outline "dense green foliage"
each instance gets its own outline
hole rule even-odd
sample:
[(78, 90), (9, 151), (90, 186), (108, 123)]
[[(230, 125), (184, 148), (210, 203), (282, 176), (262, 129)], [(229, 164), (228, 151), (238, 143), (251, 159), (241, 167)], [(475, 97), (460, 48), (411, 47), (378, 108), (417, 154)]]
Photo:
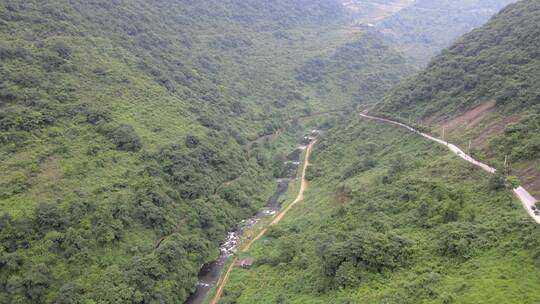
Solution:
[[(441, 125), (446, 125), (446, 138), (466, 149), (471, 140), (473, 148), (472, 153), (478, 158), (490, 163), (494, 166), (501, 165), (506, 161), (529, 189), (538, 193), (540, 186), (537, 182), (540, 172), (538, 153), (537, 116), (540, 111), (540, 90), (538, 84), (540, 80), (540, 41), (540, 4), (536, 1), (520, 1), (505, 8), (486, 25), (465, 35), (452, 46), (433, 59), (426, 69), (393, 89), (378, 106), (375, 112), (395, 119), (404, 118), (435, 131), (441, 137), (442, 131)], [(477, 107), (491, 104), (493, 107)]]
[(360, 40), (348, 43), (342, 46), (329, 56), (323, 57), (316, 57), (308, 61), (298, 69), (296, 78), (305, 86), (311, 86), (318, 96), (329, 99), (339, 97), (352, 101), (351, 105), (358, 105), (376, 102), (393, 86), (413, 70), (406, 66), (404, 59), (392, 50), (383, 40), (380, 34), (373, 32), (367, 32), (361, 36)]
[[(403, 129), (370, 121), (360, 121), (355, 117), (353, 122), (345, 123), (333, 128), (316, 145), (309, 170), (312, 174), (305, 201), (295, 207), (286, 219), (250, 250), (249, 255), (256, 258), (256, 266), (249, 270), (235, 269), (221, 303), (249, 303), (256, 296), (259, 303), (275, 303), (276, 299), (283, 298), (285, 303), (528, 303), (540, 300), (536, 287), (540, 279), (540, 231), (528, 218), (518, 201), (505, 188), (492, 190), (488, 174), (456, 157), (445, 148)], [(377, 164), (352, 173), (350, 169), (376, 158)], [(346, 188), (351, 195), (342, 200)]]
[[(356, 101), (361, 87), (368, 99), (377, 99), (404, 74), (405, 62), (376, 36), (361, 30), (343, 30), (344, 16), (341, 5), (334, 0), (258, 1), (171, 0), (153, 1), (26, 1), (10, 0), (0, 3), (0, 205), (0, 303), (181, 303), (194, 288), (200, 266), (216, 258), (225, 233), (264, 204), (275, 186), (274, 178), (282, 169), (283, 155), (289, 151), (306, 126), (314, 127), (313, 116), (344, 110)], [(309, 83), (303, 78), (305, 67), (318, 59), (328, 66), (318, 83)], [(360, 69), (361, 75), (350, 71)]]
[(537, 71), (540, 65), (539, 44), (540, 4), (536, 1), (521, 1), (504, 9), (486, 25), (466, 35), (432, 61), (426, 69), (394, 90), (386, 98), (380, 110), (388, 112), (398, 112), (420, 118), (424, 118), (434, 115), (446, 115), (469, 108), (491, 98), (496, 98), (499, 106), (505, 106), (513, 110), (519, 110), (539, 104), (540, 92), (535, 84), (539, 82)]
[[(260, 208), (268, 199), (287, 153), (305, 128), (317, 126), (314, 118), (347, 111), (357, 105), (376, 102), (411, 69), (376, 31), (351, 26), (341, 4), (333, 0), (246, 0), (72, 1), (6, 0), (0, 6), (0, 303), (182, 303), (195, 288), (197, 274), (203, 264), (215, 259), (226, 232)], [(449, 159), (437, 163), (436, 151), (400, 133), (355, 124), (337, 128), (320, 144), (308, 176), (319, 187), (317, 205), (296, 223), (272, 229), (262, 245), (255, 248), (260, 269), (291, 275), (308, 284), (294, 284), (293, 290), (270, 288), (262, 300), (287, 302), (292, 293), (316, 301), (372, 284), (382, 288), (372, 299), (387, 299), (388, 292), (378, 282), (388, 277), (400, 293), (391, 297), (411, 300), (444, 298), (435, 285), (413, 295), (407, 288), (436, 284), (465, 268), (461, 263), (486, 255), (489, 249), (500, 255), (514, 247), (519, 258), (507, 261), (508, 265), (529, 259), (538, 243), (527, 223), (519, 222), (503, 189), (490, 191), (487, 183), (471, 186), (466, 182), (480, 174)], [(534, 25), (496, 19), (487, 27), (496, 32), (513, 25), (507, 40), (494, 52), (519, 75), (537, 66), (537, 43), (528, 36), (513, 37), (528, 30), (536, 36)], [(535, 159), (538, 119), (533, 115), (508, 128), (498, 147), (518, 159)], [(500, 105), (511, 108), (516, 95), (525, 106), (538, 95), (529, 89), (536, 78), (516, 77), (509, 88), (498, 89), (500, 81), (478, 82), (477, 87), (493, 89)], [(224, 301), (254, 301), (247, 284), (245, 293), (235, 284)], [(537, 5), (526, 1), (501, 15), (533, 15)], [(454, 69), (456, 64), (446, 64), (444, 59), (461, 50), (457, 46), (442, 55), (431, 65)], [(413, 155), (396, 153), (398, 148), (379, 144), (380, 137), (390, 137)], [(498, 39), (476, 31), (468, 40), (489, 45)], [(435, 169), (438, 163), (457, 176), (449, 186), (443, 181), (450, 172)], [(479, 63), (478, 77), (500, 65)], [(400, 286), (412, 272), (419, 273), (409, 287)], [(513, 55), (510, 44), (519, 42), (519, 52)], [(472, 68), (475, 61), (464, 55), (462, 59)], [(512, 147), (517, 141), (527, 147), (523, 151)], [(488, 204), (502, 206), (492, 212)], [(403, 111), (401, 103), (391, 111)]]
[(504, 132), (501, 136), (495, 139), (491, 144), (493, 148), (499, 150), (496, 152), (500, 155), (508, 155), (511, 161), (529, 160), (540, 159), (540, 114), (530, 114), (524, 116), (522, 119), (515, 123), (509, 124), (505, 127)]
[[(245, 78), (251, 68), (237, 54), (259, 51), (267, 43), (278, 43), (298, 26), (305, 29), (339, 19), (340, 11), (334, 1), (277, 1), (266, 3), (258, 1), (160, 1), (150, 4), (143, 1), (4, 1), (0, 6), (0, 76), (0, 152), (2, 177), (0, 181), (0, 303), (180, 303), (193, 289), (200, 266), (216, 257), (218, 245), (228, 230), (263, 204), (269, 195), (276, 164), (271, 157), (279, 151), (269, 143), (253, 141), (260, 135), (274, 133), (273, 107), (264, 110), (262, 104), (280, 101), (284, 108), (307, 107), (307, 103), (293, 105), (304, 98), (294, 87), (281, 87), (265, 92), (266, 83), (258, 83), (263, 76)], [(280, 123), (280, 127), (294, 132), (293, 123)], [(257, 33), (264, 36), (252, 42)], [(293, 70), (287, 76), (294, 79)]]
[(514, 0), (447, 0), (443, 1), (417, 0), (410, 6), (405, 8), (398, 13), (384, 20), (378, 27), (393, 44), (415, 63), (423, 65), (427, 64), (432, 57), (451, 44), (460, 36), (482, 25), (494, 14)]

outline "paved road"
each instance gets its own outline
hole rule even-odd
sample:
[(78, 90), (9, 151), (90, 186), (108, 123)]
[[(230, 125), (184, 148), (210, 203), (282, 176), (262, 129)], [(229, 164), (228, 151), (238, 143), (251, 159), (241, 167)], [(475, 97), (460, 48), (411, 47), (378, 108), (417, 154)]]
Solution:
[(531, 208), (531, 206), (535, 204), (538, 201), (521, 186), (519, 186), (513, 190), (516, 195), (520, 200), (521, 201), (523, 206), (527, 211), (530, 216), (538, 223), (540, 224), (540, 216), (534, 214), (534, 213)]
[[(371, 119), (385, 122), (403, 127), (424, 137), (443, 145), (447, 146), (453, 153), (457, 155), (461, 158), (473, 164), (490, 173), (495, 173), (496, 170), (492, 167), (476, 160), (472, 157), (464, 152), (458, 147), (441, 139), (437, 138), (421, 132), (409, 126), (402, 123), (383, 118), (372, 116), (361, 112), (360, 116)], [(520, 186), (513, 190), (513, 191), (518, 198), (529, 215), (536, 223), (540, 224), (540, 215), (535, 215), (531, 207), (538, 201), (521, 186)]]

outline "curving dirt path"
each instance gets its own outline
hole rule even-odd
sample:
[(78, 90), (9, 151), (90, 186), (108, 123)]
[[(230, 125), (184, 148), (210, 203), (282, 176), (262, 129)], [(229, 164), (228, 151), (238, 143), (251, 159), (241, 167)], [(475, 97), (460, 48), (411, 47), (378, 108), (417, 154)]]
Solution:
[[(317, 141), (316, 139), (310, 143), (307, 148), (302, 169), (301, 178), (300, 188), (296, 197), (294, 201), (290, 203), (287, 207), (277, 214), (273, 220), (255, 237), (243, 246), (240, 250), (242, 252), (247, 252), (250, 248), (253, 243), (261, 238), (267, 231), (269, 227), (276, 224), (280, 222), (289, 211), (293, 207), (299, 202), (304, 199), (304, 194), (307, 184), (305, 177), (308, 165), (309, 165), (309, 159), (313, 146)], [(225, 273), (219, 281), (217, 285), (215, 294), (210, 303), (213, 304), (217, 304), (221, 297), (223, 290), (234, 267), (237, 261), (237, 257), (234, 257), (231, 262)]]

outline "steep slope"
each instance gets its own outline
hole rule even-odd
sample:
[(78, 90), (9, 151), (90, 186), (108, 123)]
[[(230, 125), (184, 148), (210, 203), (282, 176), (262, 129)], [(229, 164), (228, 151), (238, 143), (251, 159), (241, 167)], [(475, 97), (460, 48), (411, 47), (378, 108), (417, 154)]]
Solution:
[(402, 84), (385, 97), (375, 111), (381, 114), (423, 125), (441, 136), (444, 128), (444, 135), (449, 141), (457, 143), (467, 150), (470, 141), (473, 155), (497, 165), (509, 164), (528, 187), (535, 191), (540, 191), (539, 146), (539, 135), (540, 92), (537, 84), (540, 80), (540, 55), (539, 51), (540, 21), (540, 4), (536, 1), (521, 1), (504, 9), (485, 26), (466, 35), (434, 59), (425, 70)]
[[(373, 76), (359, 79), (368, 88), (388, 87), (398, 81), (404, 67), (403, 60), (375, 38), (361, 30), (343, 30), (342, 5), (332, 0), (260, 1), (167, 0), (155, 1), (9, 1), (0, 4), (0, 185), (0, 303), (181, 303), (193, 291), (201, 265), (216, 258), (219, 244), (229, 229), (263, 205), (273, 189), (273, 173), (280, 170), (283, 151), (289, 149), (312, 115), (321, 111), (342, 110), (353, 102), (356, 89), (349, 83), (333, 80), (325, 84), (331, 92), (339, 92), (338, 87), (348, 85), (347, 93), (321, 95), (317, 86), (300, 79), (301, 71), (310, 60), (318, 58), (335, 68), (328, 75), (348, 68), (369, 67), (363, 70)], [(373, 90), (372, 99), (382, 98), (382, 89)], [(284, 134), (274, 141), (267, 135)], [(379, 71), (371, 61), (384, 65)]]
[[(217, 245), (229, 228), (264, 203), (269, 193), (274, 162), (261, 148), (244, 151), (242, 144), (266, 128), (264, 121), (244, 127), (240, 116), (258, 115), (249, 109), (253, 102), (234, 103), (239, 90), (224, 93), (225, 79), (214, 50), (229, 54), (225, 66), (243, 66), (228, 61), (234, 52), (225, 50), (251, 46), (246, 34), (226, 36), (251, 23), (250, 32), (285, 30), (333, 18), (340, 12), (328, 2), (315, 4), (284, 1), (271, 3), (234, 1), (225, 5), (218, 1), (161, 1), (151, 4), (141, 1), (46, 1), (8, 1), (1, 4), (1, 101), (0, 118), (1, 140), (1, 197), (0, 268), (0, 303), (74, 303), (88, 300), (113, 303), (165, 302), (176, 303), (183, 301), (194, 286), (199, 266), (217, 255)], [(237, 182), (215, 193), (219, 185), (239, 176)], [(258, 92), (245, 92), (244, 100), (254, 100)], [(153, 245), (164, 235), (170, 235), (157, 249)], [(281, 93), (293, 95), (290, 88)]]
[[(304, 202), (294, 207), (280, 224), (273, 227), (245, 253), (238, 258), (252, 258), (256, 261), (251, 269), (237, 268), (231, 272), (222, 303), (251, 303), (255, 297), (258, 303), (530, 303), (540, 301), (536, 288), (540, 283), (540, 232), (538, 226), (527, 216), (501, 176), (493, 176), (459, 158), (445, 147), (399, 127), (352, 116), (323, 134), (314, 147), (307, 176), (308, 180)], [(531, 170), (538, 170), (537, 144), (538, 78), (539, 1), (521, 1), (506, 8), (485, 26), (467, 35), (432, 61), (426, 69), (393, 90), (376, 106), (365, 106), (373, 113), (410, 123), (460, 145), (466, 152), (468, 138), (474, 139), (471, 149), (475, 156), (496, 164), (504, 162), (504, 149), (509, 149), (507, 163), (536, 164)], [(508, 119), (522, 119), (519, 123), (506, 126)]]
[(231, 274), (222, 303), (250, 303), (256, 297), (260, 303), (533, 303), (540, 299), (535, 287), (540, 283), (539, 251), (540, 245), (540, 232), (537, 225), (530, 220), (509, 190), (492, 190), (489, 173), (459, 159), (444, 147), (398, 127), (353, 117), (326, 132), (314, 147), (309, 169), (307, 190), (303, 203), (294, 207), (279, 225), (275, 226), (245, 254), (239, 256), (255, 258), (255, 266), (250, 269), (237, 268)]
[(358, 39), (340, 46), (332, 53), (325, 56), (315, 56), (296, 69), (296, 80), (300, 81), (301, 85), (308, 96), (317, 96), (321, 101), (317, 108), (322, 109), (326, 108), (333, 109), (339, 108), (344, 109), (377, 102), (391, 88), (415, 70), (407, 65), (406, 61), (387, 44), (379, 33), (371, 31), (361, 32)]
[(394, 45), (408, 57), (411, 61), (421, 65), (427, 64), (431, 58), (444, 48), (449, 46), (460, 36), (482, 25), (503, 7), (515, 1), (511, 0), (460, 0), (444, 1), (416, 0), (412, 5), (405, 7), (396, 14), (382, 21), (377, 27), (388, 38), (392, 40)]

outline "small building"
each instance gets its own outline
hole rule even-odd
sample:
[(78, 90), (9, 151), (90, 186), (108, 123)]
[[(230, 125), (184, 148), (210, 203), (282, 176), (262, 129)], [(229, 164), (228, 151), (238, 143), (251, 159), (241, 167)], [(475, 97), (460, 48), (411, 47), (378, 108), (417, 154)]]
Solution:
[(247, 269), (251, 268), (254, 265), (255, 261), (253, 258), (246, 258), (241, 260), (236, 264), (239, 266), (239, 267)]

